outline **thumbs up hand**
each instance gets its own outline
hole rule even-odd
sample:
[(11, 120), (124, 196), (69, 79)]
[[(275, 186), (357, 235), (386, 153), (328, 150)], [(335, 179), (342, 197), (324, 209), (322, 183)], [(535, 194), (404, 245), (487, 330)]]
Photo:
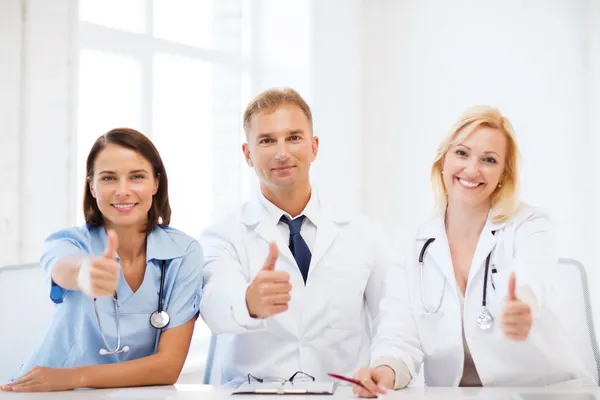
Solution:
[(262, 268), (248, 287), (246, 293), (246, 302), (249, 314), (254, 318), (266, 318), (278, 314), (287, 310), (289, 302), (291, 298), (290, 294), (291, 288), (289, 272), (281, 271), (275, 271), (275, 264), (279, 254), (278, 249), (275, 243), (271, 242), (269, 246), (269, 253), (265, 262)]
[(501, 328), (507, 338), (517, 341), (522, 341), (527, 339), (532, 326), (532, 314), (531, 307), (526, 303), (518, 299), (516, 295), (516, 278), (514, 272), (510, 275), (507, 299), (501, 315)]
[(102, 257), (92, 257), (84, 258), (80, 266), (79, 272), (77, 276), (77, 282), (80, 290), (90, 297), (94, 298), (99, 297), (113, 296), (116, 291), (119, 279), (119, 271), (120, 267), (116, 260), (116, 254), (118, 246), (118, 237), (114, 231), (110, 230), (106, 234), (107, 242), (107, 247)]

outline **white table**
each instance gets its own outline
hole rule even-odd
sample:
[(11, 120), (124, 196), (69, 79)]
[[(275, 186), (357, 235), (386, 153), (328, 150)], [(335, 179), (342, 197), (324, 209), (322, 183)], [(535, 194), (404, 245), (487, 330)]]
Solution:
[[(93, 390), (85, 390), (66, 392), (42, 393), (6, 393), (0, 392), (0, 399), (70, 399), (93, 400), (122, 399), (134, 400), (139, 399), (162, 400), (177, 400), (181, 399), (198, 400), (274, 400), (284, 398), (288, 400), (326, 400), (355, 399), (349, 386), (339, 386), (333, 396), (315, 396), (293, 395), (284, 396), (266, 395), (242, 395), (230, 396), (231, 389), (208, 385), (175, 385), (171, 386)], [(380, 400), (427, 399), (449, 400), (458, 399), (512, 400), (514, 394), (521, 393), (535, 393), (551, 395), (560, 395), (557, 397), (549, 397), (553, 400), (569, 400), (568, 394), (589, 394), (591, 400), (595, 394), (600, 400), (600, 388), (596, 387), (590, 388), (547, 387), (545, 388), (411, 388), (390, 392)]]

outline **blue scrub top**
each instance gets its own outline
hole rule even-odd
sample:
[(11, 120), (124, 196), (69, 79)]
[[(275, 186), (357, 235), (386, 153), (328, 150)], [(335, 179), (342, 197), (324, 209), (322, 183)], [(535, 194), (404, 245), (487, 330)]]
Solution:
[[(62, 257), (75, 255), (88, 256), (102, 256), (106, 247), (106, 233), (104, 228), (85, 225), (78, 228), (65, 229), (52, 234), (45, 242), (41, 263), (47, 275), (50, 297), (55, 304), (53, 318), (41, 341), (13, 379), (22, 376), (35, 366), (66, 368), (91, 365), (116, 363), (152, 355), (156, 352), (161, 330), (152, 327), (149, 320), (152, 313), (157, 310), (160, 286), (162, 260), (166, 261), (163, 307), (170, 315), (170, 323), (165, 329), (171, 329), (186, 323), (197, 316), (201, 294), (203, 253), (199, 242), (182, 232), (169, 227), (162, 228), (157, 226), (147, 237), (147, 254), (145, 275), (142, 284), (134, 294), (121, 272), (117, 290), (121, 336), (121, 346), (130, 346), (129, 352), (111, 355), (100, 355), (99, 350), (106, 347), (102, 338), (94, 310), (93, 299), (78, 291), (66, 290), (52, 282), (51, 276), (53, 268)], [(97, 298), (97, 307), (104, 335), (111, 349), (116, 348), (117, 340), (116, 313), (112, 297)]]

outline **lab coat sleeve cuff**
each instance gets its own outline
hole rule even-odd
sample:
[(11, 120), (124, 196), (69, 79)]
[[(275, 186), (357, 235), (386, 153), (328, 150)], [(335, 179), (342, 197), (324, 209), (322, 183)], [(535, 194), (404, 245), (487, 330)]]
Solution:
[(379, 358), (372, 362), (371, 367), (375, 368), (379, 366), (388, 366), (394, 371), (395, 375), (394, 389), (401, 389), (406, 387), (411, 381), (412, 377), (408, 368), (404, 362), (400, 359), (388, 356), (384, 356)]
[(233, 300), (232, 307), (232, 311), (233, 317), (237, 323), (241, 326), (252, 331), (265, 330), (265, 320), (251, 317), (248, 310), (246, 301), (246, 297), (247, 285), (244, 289), (237, 292)]

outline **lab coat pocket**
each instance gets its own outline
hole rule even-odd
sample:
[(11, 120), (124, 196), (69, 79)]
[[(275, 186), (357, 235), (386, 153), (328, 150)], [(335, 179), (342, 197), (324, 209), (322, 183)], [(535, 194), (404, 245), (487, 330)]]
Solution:
[(427, 354), (434, 353), (437, 347), (444, 342), (442, 335), (448, 335), (447, 329), (444, 329), (443, 323), (444, 319), (444, 311), (441, 309), (434, 313), (429, 313), (422, 311), (415, 312), (415, 320), (419, 337), (423, 351)]
[(328, 327), (333, 329), (348, 330), (355, 330), (364, 328), (365, 322), (363, 318), (364, 298), (364, 294), (370, 273), (368, 269), (362, 269), (353, 273), (347, 273), (334, 278), (329, 290), (330, 306), (331, 304), (330, 321)]
[[(361, 359), (361, 354), (364, 353), (362, 347), (364, 334), (356, 329), (327, 328), (324, 335), (326, 341), (327, 355), (327, 361), (335, 364), (335, 369), (341, 373), (352, 374), (355, 372), (357, 360)], [(365, 344), (364, 350), (368, 352), (368, 344)]]

